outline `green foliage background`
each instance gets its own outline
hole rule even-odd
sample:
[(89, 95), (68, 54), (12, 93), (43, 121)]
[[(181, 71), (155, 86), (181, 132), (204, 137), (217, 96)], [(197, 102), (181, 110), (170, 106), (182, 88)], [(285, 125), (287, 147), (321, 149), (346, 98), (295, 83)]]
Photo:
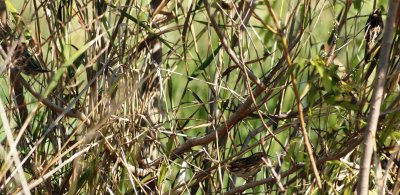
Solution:
[[(239, 9), (242, 1), (232, 1), (235, 8), (230, 10), (221, 8), (222, 1), (211, 2), (211, 12), (218, 25), (213, 25), (203, 1), (167, 1), (161, 10), (153, 9), (148, 1), (64, 1), (22, 1), (6, 1), (8, 12), (8, 23), (13, 30), (13, 41), (34, 41), (38, 60), (52, 72), (36, 76), (20, 75), (43, 98), (62, 108), (65, 113), (56, 111), (24, 89), (25, 104), (32, 118), (23, 120), (13, 95), (9, 74), (5, 71), (1, 77), (0, 93), (14, 137), (21, 132), (22, 138), (18, 143), (18, 155), (12, 153), (4, 125), (0, 131), (1, 150), (0, 159), (0, 190), (4, 193), (15, 193), (27, 188), (33, 193), (106, 193), (127, 194), (138, 193), (204, 194), (246, 192), (275, 194), (310, 193), (349, 194), (355, 190), (360, 162), (362, 136), (366, 126), (375, 71), (367, 75), (369, 68), (373, 69), (375, 61), (364, 63), (364, 27), (373, 8), (372, 1), (354, 1), (348, 5), (341, 1), (269, 1), (280, 26), (275, 24), (265, 1), (255, 1), (254, 12), (250, 11), (248, 22), (241, 21), (244, 11)], [(370, 188), (372, 193), (384, 188), (388, 193), (398, 191), (399, 163), (398, 147), (399, 133), (398, 91), (399, 33), (398, 28), (392, 43), (389, 76), (376, 143)], [(233, 159), (249, 156), (260, 151), (267, 153), (272, 165), (264, 165), (252, 181), (234, 177), (226, 168)], [(323, 188), (319, 191), (305, 146), (294, 87), (298, 89), (308, 134)], [(17, 166), (7, 155), (27, 160), (23, 163), (24, 180), (14, 174)], [(247, 74), (254, 74), (265, 86), (259, 96), (253, 95), (258, 87), (241, 67), (246, 64)], [(225, 127), (226, 136), (217, 134), (201, 144), (194, 144), (181, 151), (187, 145)], [(157, 62), (152, 44), (162, 44), (162, 59)], [(377, 1), (375, 6), (387, 13), (387, 1)], [(243, 64), (237, 64), (227, 52), (228, 46)], [(377, 180), (377, 174), (387, 174), (389, 179), (382, 183)], [(215, 28), (221, 31), (227, 42), (224, 48)], [(285, 58), (284, 48), (290, 49), (291, 66)], [(247, 107), (252, 111), (240, 110), (247, 100), (255, 101)], [(85, 117), (68, 117), (66, 113), (74, 113)], [(289, 41), (286, 46), (282, 41), (279, 32)], [(329, 50), (336, 47), (330, 62)], [(347, 7), (345, 19), (339, 19)], [(293, 74), (298, 83), (293, 85)], [(393, 162), (389, 167), (381, 164)]]

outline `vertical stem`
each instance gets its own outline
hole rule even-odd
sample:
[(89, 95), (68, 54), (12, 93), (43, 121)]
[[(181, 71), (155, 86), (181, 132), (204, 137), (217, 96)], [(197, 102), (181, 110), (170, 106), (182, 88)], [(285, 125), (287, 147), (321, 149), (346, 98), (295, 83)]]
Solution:
[(379, 55), (378, 69), (377, 76), (374, 82), (374, 88), (373, 95), (371, 101), (371, 108), (368, 119), (368, 123), (364, 135), (363, 150), (360, 167), (358, 188), (357, 189), (357, 194), (361, 195), (368, 194), (369, 186), (369, 177), (371, 165), (371, 160), (375, 143), (375, 136), (379, 118), (381, 105), (384, 93), (384, 87), (386, 80), (390, 52), (395, 23), (395, 17), (397, 12), (398, 4), (398, 0), (391, 0), (388, 5), (389, 9), (383, 34), (382, 49)]
[[(299, 93), (297, 86), (298, 85), (296, 77), (294, 73), (292, 71), (291, 76), (291, 78), (296, 101), (297, 103), (297, 108), (298, 110), (301, 127), (301, 128), (304, 138), (306, 148), (310, 161), (311, 166), (315, 176), (319, 190), (323, 194), (322, 184), (316, 164), (311, 145), (308, 136), (308, 134), (302, 110), (303, 110)], [(292, 66), (292, 62), (288, 49), (288, 45), (287, 40), (284, 34), (282, 29), (280, 27), (279, 22), (271, 6), (268, 1), (269, 0), (265, 0), (265, 2), (277, 28), (278, 35), (280, 36), (282, 40), (282, 44), (284, 51), (284, 55), (288, 64), (289, 67)]]

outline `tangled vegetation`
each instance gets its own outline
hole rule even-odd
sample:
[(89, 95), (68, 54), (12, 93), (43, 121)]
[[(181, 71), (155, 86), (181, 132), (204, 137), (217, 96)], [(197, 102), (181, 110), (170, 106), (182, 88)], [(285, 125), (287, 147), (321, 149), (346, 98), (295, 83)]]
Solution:
[(400, 190), (400, 96), (399, 92), (400, 66), (400, 12), (397, 1), (328, 0), (320, 1), (219, 0), (175, 1), (90, 0), (20, 1), (0, 0), (1, 19), (0, 32), (1, 45), (0, 110), (1, 123), (0, 136), (0, 193), (69, 194), (218, 194), (253, 193), (282, 194), (350, 194), (358, 191), (361, 195), (367, 192), (397, 194)]

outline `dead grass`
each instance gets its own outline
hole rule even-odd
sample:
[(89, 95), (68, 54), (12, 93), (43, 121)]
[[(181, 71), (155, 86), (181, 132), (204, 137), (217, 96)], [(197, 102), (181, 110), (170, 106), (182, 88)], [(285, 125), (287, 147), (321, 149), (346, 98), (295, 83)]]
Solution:
[[(168, 1), (164, 4), (157, 1), (93, 1), (38, 1), (7, 1), (9, 33), (1, 38), (11, 40), (4, 49), (4, 71), (1, 80), (0, 119), (0, 192), (6, 194), (12, 193), (61, 194), (187, 194), (246, 193), (289, 194), (321, 193), (342, 194), (352, 193), (357, 185), (363, 135), (366, 125), (375, 74), (368, 73), (377, 61), (364, 64), (364, 25), (372, 9), (371, 4), (351, 5), (329, 1), (314, 2), (302, 1), (239, 1), (221, 6), (213, 1)], [(370, 190), (377, 191), (383, 189), (388, 193), (396, 193), (399, 189), (399, 97), (398, 93), (399, 29), (392, 43), (389, 77), (382, 106), (371, 173)], [(52, 72), (33, 76), (17, 73), (7, 59), (12, 44), (20, 41), (30, 41), (38, 62)], [(272, 164), (264, 166), (252, 181), (236, 178), (227, 171), (226, 164), (235, 158), (250, 155), (260, 151), (267, 153)]]

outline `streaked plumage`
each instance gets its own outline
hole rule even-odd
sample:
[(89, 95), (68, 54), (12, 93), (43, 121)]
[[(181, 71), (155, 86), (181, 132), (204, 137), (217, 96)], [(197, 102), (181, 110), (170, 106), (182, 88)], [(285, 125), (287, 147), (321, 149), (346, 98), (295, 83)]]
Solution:
[(262, 152), (259, 152), (245, 158), (236, 159), (229, 163), (227, 167), (230, 172), (236, 176), (246, 178), (254, 176), (255, 174), (259, 172), (263, 164), (263, 157), (266, 157), (266, 154)]
[(228, 10), (232, 10), (234, 7), (234, 2), (231, 0), (221, 0), (217, 1), (217, 2), (222, 9)]
[(366, 42), (365, 53), (365, 61), (368, 62), (370, 57), (371, 48), (373, 48), (376, 43), (376, 41), (379, 36), (383, 30), (384, 27), (382, 17), (381, 10), (379, 9), (375, 9), (370, 15), (365, 26), (365, 38)]
[(50, 72), (50, 71), (43, 68), (40, 65), (35, 58), (35, 56), (29, 52), (28, 45), (25, 43), (21, 43), (17, 45), (13, 54), (12, 60), (12, 64), (19, 69), (19, 70), (28, 75), (35, 75), (39, 73)]

